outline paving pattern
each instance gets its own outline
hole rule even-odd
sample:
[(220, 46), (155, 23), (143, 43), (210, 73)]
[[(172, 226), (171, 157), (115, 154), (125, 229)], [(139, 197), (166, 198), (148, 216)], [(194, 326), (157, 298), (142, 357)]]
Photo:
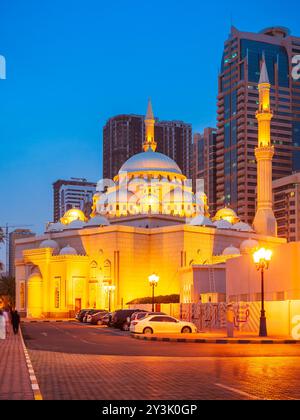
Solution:
[(300, 399), (300, 347), (293, 345), (234, 345), (145, 342), (133, 339), (124, 333), (107, 329), (91, 328), (80, 325), (53, 325), (26, 325), (24, 333), (27, 346), (44, 399), (78, 399), (119, 400), (160, 399), (167, 400), (190, 399)]
[(6, 340), (0, 340), (0, 400), (34, 400), (34, 395), (32, 389), (28, 370), (25, 358), (20, 335), (15, 336), (10, 328)]

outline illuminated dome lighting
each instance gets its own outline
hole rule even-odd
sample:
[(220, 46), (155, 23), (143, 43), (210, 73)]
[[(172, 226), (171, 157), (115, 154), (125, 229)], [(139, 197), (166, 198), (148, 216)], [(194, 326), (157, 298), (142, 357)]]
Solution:
[(225, 208), (219, 209), (216, 214), (213, 220), (217, 221), (221, 220), (225, 220), (232, 224), (235, 224), (239, 222), (239, 219), (236, 214), (234, 210), (230, 208), (226, 207)]
[(240, 231), (247, 232), (253, 232), (253, 230), (251, 226), (246, 223), (242, 222), (239, 222), (233, 225), (233, 229)]
[(215, 227), (214, 223), (208, 218), (204, 216), (198, 215), (191, 220), (189, 224), (195, 226), (208, 226)]
[(221, 229), (232, 229), (232, 224), (226, 220), (222, 219), (224, 220), (218, 220), (214, 222), (213, 223), (216, 228)]
[(70, 229), (80, 229), (86, 226), (86, 223), (80, 220), (76, 220), (74, 221), (73, 221), (64, 227), (65, 230)]
[(61, 255), (78, 255), (78, 254), (75, 248), (72, 247), (68, 245), (67, 246), (61, 249), (60, 254)]
[(85, 222), (86, 220), (85, 214), (84, 214), (82, 210), (75, 208), (71, 208), (73, 209), (68, 210), (60, 220), (61, 223), (65, 225), (69, 225), (71, 223), (75, 221), (80, 221)]
[(105, 217), (101, 216), (96, 216), (92, 218), (91, 218), (86, 225), (86, 227), (106, 226), (108, 226), (110, 224), (108, 220)]
[(164, 173), (164, 172), (177, 174), (178, 175), (182, 175), (182, 172), (176, 162), (169, 157), (165, 155), (154, 151), (150, 149), (145, 152), (139, 153), (131, 157), (124, 163), (119, 172), (119, 174), (123, 172), (134, 173), (151, 172), (155, 172)]
[(240, 250), (232, 245), (229, 245), (231, 246), (225, 248), (222, 253), (222, 255), (240, 255)]
[(240, 246), (240, 250), (241, 254), (252, 254), (254, 250), (258, 248), (259, 246), (259, 242), (253, 239), (248, 239), (244, 241), (243, 241)]
[(59, 250), (59, 246), (57, 242), (53, 240), (49, 239), (42, 241), (40, 245), (39, 244), (39, 248), (50, 248), (57, 251)]

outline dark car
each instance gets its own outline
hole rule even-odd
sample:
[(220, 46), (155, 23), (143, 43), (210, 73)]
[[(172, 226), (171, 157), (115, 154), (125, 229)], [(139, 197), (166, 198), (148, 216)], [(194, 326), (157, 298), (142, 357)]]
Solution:
[(92, 309), (88, 310), (85, 314), (83, 318), (83, 322), (85, 323), (90, 322), (91, 316), (99, 312), (102, 312), (106, 310), (103, 309)]
[(103, 310), (91, 315), (90, 318), (91, 319), (87, 321), (89, 322), (93, 325), (102, 325), (103, 323), (103, 318), (108, 315), (108, 312)]
[(83, 322), (83, 317), (84, 317), (86, 312), (90, 310), (88, 309), (83, 309), (79, 311), (75, 316), (75, 317), (79, 322)]
[(132, 314), (136, 312), (145, 312), (144, 310), (138, 309), (121, 309), (123, 310), (118, 310), (113, 313), (111, 322), (111, 326), (118, 328), (125, 331), (128, 331), (130, 326), (130, 319)]

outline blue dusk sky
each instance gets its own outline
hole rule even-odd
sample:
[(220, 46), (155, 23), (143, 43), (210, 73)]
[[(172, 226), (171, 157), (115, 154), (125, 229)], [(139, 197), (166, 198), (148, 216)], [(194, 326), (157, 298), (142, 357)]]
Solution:
[(228, 35), (231, 24), (244, 31), (258, 31), (265, 27), (277, 25), (288, 26), (295, 35), (300, 35), (299, 1), (265, 0), (204, 2), (197, 0), (129, 0), (84, 0), (0, 0), (0, 55), (5, 56), (7, 67), (7, 80), (0, 80), (0, 139), (1, 143), (0, 178), (1, 203), (0, 208), (0, 226), (6, 223), (17, 225), (30, 224), (33, 230), (42, 231), (44, 224), (52, 218), (52, 182), (59, 178), (83, 177), (96, 181), (102, 176), (102, 126), (109, 117), (121, 113), (145, 113), (148, 96), (152, 98), (155, 115), (161, 119), (180, 119), (193, 124), (194, 132), (215, 124), (216, 118), (217, 77), (224, 42)]

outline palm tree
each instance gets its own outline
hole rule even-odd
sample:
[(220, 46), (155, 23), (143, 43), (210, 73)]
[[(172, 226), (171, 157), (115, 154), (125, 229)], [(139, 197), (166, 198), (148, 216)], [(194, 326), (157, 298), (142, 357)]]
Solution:
[(0, 278), (0, 297), (6, 297), (11, 305), (14, 306), (15, 302), (15, 278), (10, 276), (4, 276)]

